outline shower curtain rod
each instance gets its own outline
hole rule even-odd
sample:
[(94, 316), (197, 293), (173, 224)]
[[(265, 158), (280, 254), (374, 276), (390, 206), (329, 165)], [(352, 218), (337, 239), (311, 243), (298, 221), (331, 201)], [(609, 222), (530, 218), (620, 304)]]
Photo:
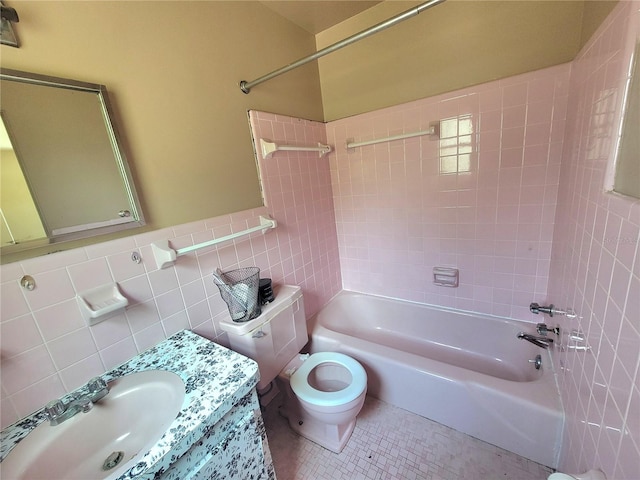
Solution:
[(381, 31), (416, 15), (427, 9), (442, 3), (447, 0), (430, 0), (367, 29), (320, 50), (315, 53), (301, 59), (288, 65), (256, 79), (248, 82), (244, 80), (240, 81), (239, 85), (242, 92), (246, 94), (250, 93), (251, 88), (280, 75), (335, 51)]

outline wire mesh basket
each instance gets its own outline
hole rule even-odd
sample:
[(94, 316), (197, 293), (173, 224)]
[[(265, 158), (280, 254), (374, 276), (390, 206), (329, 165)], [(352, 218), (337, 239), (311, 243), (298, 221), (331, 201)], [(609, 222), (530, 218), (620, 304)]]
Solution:
[(260, 269), (257, 267), (246, 267), (226, 272), (222, 272), (219, 268), (213, 275), (214, 282), (218, 288), (224, 301), (227, 305), (231, 318), (234, 322), (245, 322), (253, 319), (257, 317), (261, 314), (261, 306), (258, 300), (259, 284), (259, 275)]

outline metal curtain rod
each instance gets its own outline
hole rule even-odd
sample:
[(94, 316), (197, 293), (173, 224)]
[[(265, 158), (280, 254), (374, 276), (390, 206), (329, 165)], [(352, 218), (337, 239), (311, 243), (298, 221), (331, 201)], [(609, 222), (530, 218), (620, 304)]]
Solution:
[(317, 52), (254, 80), (249, 82), (242, 80), (239, 85), (242, 92), (248, 94), (253, 87), (296, 68), (342, 48), (381, 31), (416, 15), (427, 9), (442, 3), (447, 0), (431, 0), (395, 16), (389, 19), (322, 49)]

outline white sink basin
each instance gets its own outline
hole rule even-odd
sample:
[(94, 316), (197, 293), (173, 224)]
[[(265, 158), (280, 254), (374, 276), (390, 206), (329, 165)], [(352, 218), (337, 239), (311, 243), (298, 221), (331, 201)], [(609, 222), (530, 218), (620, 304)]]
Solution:
[[(135, 373), (117, 379), (109, 383), (110, 392), (87, 413), (80, 413), (56, 426), (52, 426), (46, 421), (33, 430), (14, 448), (0, 465), (0, 475), (3, 480), (16, 479), (72, 479), (85, 480), (115, 478), (129, 468), (147, 452), (167, 430), (182, 407), (185, 395), (184, 383), (178, 375), (166, 371), (155, 370)], [(115, 452), (123, 452), (122, 459), (110, 469), (103, 470), (104, 461)]]

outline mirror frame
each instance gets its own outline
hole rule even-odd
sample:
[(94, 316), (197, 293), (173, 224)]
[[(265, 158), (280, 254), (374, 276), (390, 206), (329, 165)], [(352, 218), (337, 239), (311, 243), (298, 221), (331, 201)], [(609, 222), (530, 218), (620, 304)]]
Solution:
[(146, 224), (139, 199), (128, 162), (122, 146), (121, 137), (113, 120), (113, 113), (106, 87), (107, 86), (62, 78), (3, 68), (0, 71), (0, 80), (13, 81), (56, 88), (61, 88), (96, 94), (99, 100), (107, 136), (111, 145), (116, 167), (122, 179), (125, 192), (129, 202), (132, 221), (82, 230), (69, 233), (57, 234), (12, 245), (5, 245), (0, 248), (2, 254), (11, 254), (45, 246), (112, 233), (144, 226)]

